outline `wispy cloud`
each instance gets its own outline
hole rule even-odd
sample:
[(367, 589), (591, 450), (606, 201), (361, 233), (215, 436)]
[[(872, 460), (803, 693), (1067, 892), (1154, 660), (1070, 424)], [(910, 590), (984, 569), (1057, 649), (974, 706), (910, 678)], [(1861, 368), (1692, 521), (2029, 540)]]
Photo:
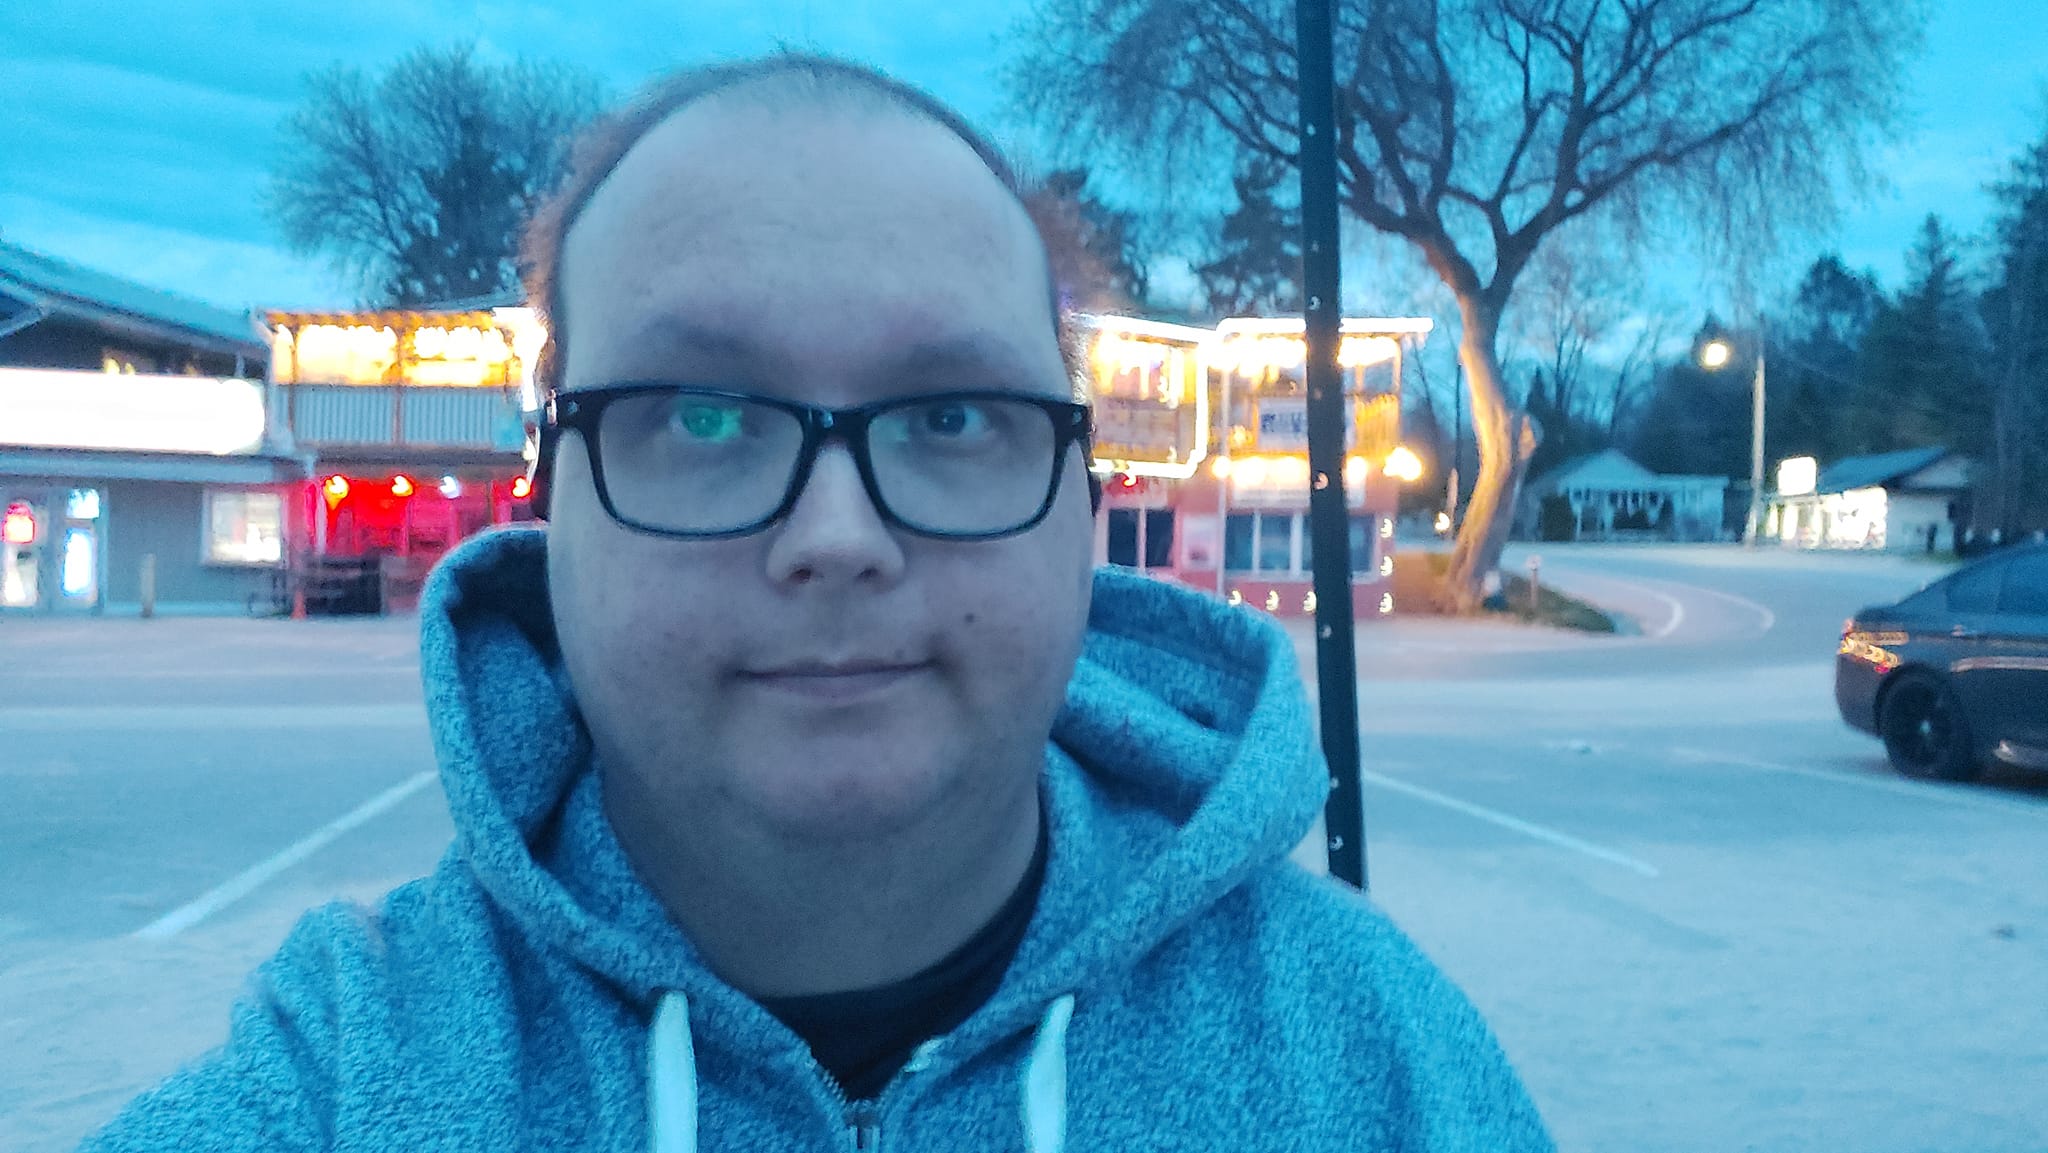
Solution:
[[(11, 240), (225, 305), (346, 303), (353, 293), (319, 265), (284, 254), (260, 207), (261, 186), (277, 155), (277, 126), (301, 96), (305, 74), (337, 63), (379, 69), (414, 47), (474, 40), (485, 53), (561, 60), (594, 69), (622, 93), (673, 66), (788, 47), (829, 51), (874, 63), (931, 89), (982, 123), (998, 123), (1003, 102), (996, 78), (1007, 35), (1031, 0), (637, 0), (580, 4), (514, 0), (369, 0), (299, 9), (212, 0), (72, 0), (56, 5), (0, 2), (0, 205), (0, 228)], [(1980, 226), (1989, 206), (1980, 188), (2042, 125), (2041, 87), (2048, 75), (2048, 21), (2009, 0), (1945, 0), (1914, 78), (1919, 126), (1910, 140), (1881, 163), (1891, 187), (1849, 212), (1835, 236), (1816, 238), (1893, 279), (1913, 225), (1928, 211), (1941, 211), (1964, 232)]]

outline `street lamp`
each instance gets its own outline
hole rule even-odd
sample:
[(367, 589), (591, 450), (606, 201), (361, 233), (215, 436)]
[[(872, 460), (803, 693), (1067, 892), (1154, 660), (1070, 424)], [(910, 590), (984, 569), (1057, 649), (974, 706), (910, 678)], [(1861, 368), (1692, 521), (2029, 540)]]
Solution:
[[(1744, 542), (1747, 547), (1756, 547), (1761, 523), (1765, 459), (1765, 345), (1763, 325), (1759, 322), (1756, 329), (1752, 407), (1752, 435), (1750, 499), (1745, 523)], [(1730, 364), (1734, 354), (1733, 341), (1727, 337), (1718, 335), (1704, 341), (1697, 350), (1698, 363), (1709, 371), (1718, 371)]]

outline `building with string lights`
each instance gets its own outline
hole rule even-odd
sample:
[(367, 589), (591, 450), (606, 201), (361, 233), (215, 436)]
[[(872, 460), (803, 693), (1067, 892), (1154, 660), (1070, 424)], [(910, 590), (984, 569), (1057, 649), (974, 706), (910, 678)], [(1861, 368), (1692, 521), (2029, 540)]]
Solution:
[[(1087, 343), (1087, 388), (1095, 408), (1096, 442), (1092, 468), (1105, 479), (1105, 510), (1097, 525), (1097, 561), (1123, 565), (1283, 616), (1313, 615), (1305, 372), (1306, 348), (1300, 319), (1234, 318), (1208, 329), (1108, 316), (1088, 316), (1077, 325)], [(1356, 318), (1343, 321), (1339, 357), (1348, 414), (1343, 479), (1350, 515), (1349, 543), (1354, 617), (1367, 618), (1393, 613), (1394, 529), (1400, 486), (1420, 478), (1420, 459), (1399, 442), (1402, 363), (1433, 329), (1426, 318)]]

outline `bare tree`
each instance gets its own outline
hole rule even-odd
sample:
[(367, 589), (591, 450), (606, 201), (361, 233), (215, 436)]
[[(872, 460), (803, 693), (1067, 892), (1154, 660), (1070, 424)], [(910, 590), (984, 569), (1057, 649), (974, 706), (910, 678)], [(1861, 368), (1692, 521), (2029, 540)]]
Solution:
[(1594, 228), (1575, 226), (1560, 231), (1538, 250), (1525, 273), (1526, 284), (1503, 319), (1501, 336), (1503, 368), (1515, 357), (1508, 350), (1519, 348), (1546, 380), (1554, 413), (1577, 421), (1605, 423), (1613, 378), (1602, 373), (1596, 360), (1630, 313), (1631, 276), (1616, 259), (1613, 238)]
[[(1340, 199), (1359, 221), (1411, 244), (1458, 300), (1463, 361), (1481, 456), (1477, 487), (1450, 567), (1451, 596), (1463, 608), (1476, 604), (1484, 575), (1497, 565), (1533, 438), (1507, 392), (1496, 353), (1501, 321), (1517, 282), (1552, 232), (1599, 207), (1623, 229), (1681, 217), (1696, 234), (1758, 236), (1825, 217), (1842, 171), (1859, 172), (1862, 155), (1894, 121), (1905, 58), (1926, 22), (1919, 0), (1337, 0)], [(1292, 165), (1299, 153), (1291, 0), (1039, 0), (1008, 78), (1019, 101), (1070, 146), (1116, 153), (1154, 173), (1213, 163), (1219, 147)]]
[(284, 148), (268, 189), (267, 208), (295, 252), (328, 257), (377, 303), (409, 305), (487, 296), (517, 287), (514, 257), (518, 232), (535, 203), (555, 187), (566, 173), (570, 137), (602, 107), (602, 88), (591, 75), (564, 66), (523, 61), (500, 65), (478, 60), (473, 46), (415, 50), (374, 80), (356, 68), (337, 67), (309, 77), (309, 98), (283, 125)]

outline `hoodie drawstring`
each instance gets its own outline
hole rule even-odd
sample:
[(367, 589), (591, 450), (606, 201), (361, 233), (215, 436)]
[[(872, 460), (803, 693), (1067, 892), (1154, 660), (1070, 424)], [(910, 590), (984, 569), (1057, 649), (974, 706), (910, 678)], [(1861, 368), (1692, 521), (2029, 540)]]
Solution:
[[(663, 992), (650, 1027), (648, 1090), (651, 1153), (697, 1153), (698, 1080), (686, 997), (678, 991)], [(1022, 1087), (1022, 1116), (1027, 1153), (1063, 1153), (1066, 1124), (1066, 1035), (1075, 1005), (1072, 994), (1059, 997), (1050, 1006), (1038, 1030), (1024, 1073)]]
[(651, 1153), (697, 1153), (698, 1089), (695, 1056), (688, 1016), (688, 1000), (682, 993), (671, 991), (663, 993), (653, 1019), (649, 1049), (648, 1094), (650, 1115)]
[(1062, 1153), (1066, 1128), (1066, 1035), (1074, 1007), (1074, 997), (1069, 994), (1057, 998), (1048, 1010), (1038, 1032), (1023, 1079), (1023, 1119), (1027, 1153)]

